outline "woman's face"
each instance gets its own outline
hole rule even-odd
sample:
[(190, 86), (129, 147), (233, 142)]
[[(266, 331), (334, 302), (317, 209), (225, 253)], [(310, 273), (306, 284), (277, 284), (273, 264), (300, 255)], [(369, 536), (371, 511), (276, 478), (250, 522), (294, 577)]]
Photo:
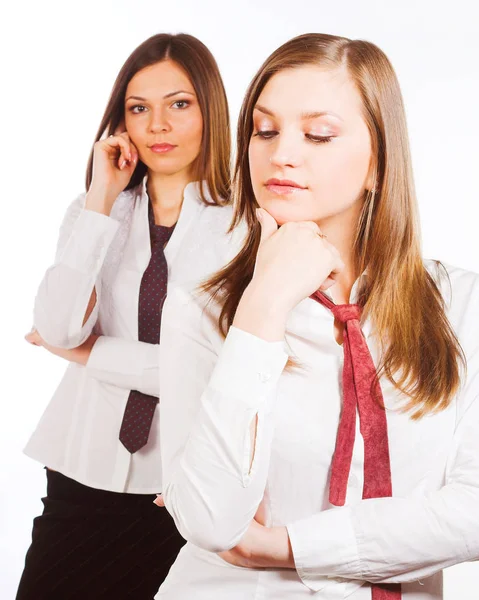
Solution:
[(313, 65), (281, 71), (270, 79), (260, 95), (253, 113), (254, 128), (249, 147), (249, 160), (252, 184), (258, 204), (272, 215), (280, 225), (290, 221), (311, 221), (322, 223), (352, 211), (364, 199), (364, 190), (370, 187), (371, 141), (367, 126), (362, 116), (362, 103), (358, 92), (344, 69), (324, 70)]
[(125, 128), (130, 138), (138, 150), (141, 161), (154, 173), (165, 175), (172, 175), (185, 171), (189, 174), (192, 165), (200, 152), (203, 128), (203, 120), (197, 97), (193, 86), (184, 70), (176, 63), (170, 60), (166, 60), (142, 69), (132, 78), (127, 87), (125, 98)]

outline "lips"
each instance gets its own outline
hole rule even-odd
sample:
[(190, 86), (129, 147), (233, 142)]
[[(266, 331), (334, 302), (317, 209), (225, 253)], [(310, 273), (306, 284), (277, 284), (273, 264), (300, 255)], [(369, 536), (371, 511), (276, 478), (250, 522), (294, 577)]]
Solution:
[(281, 179), (272, 178), (267, 181), (265, 185), (270, 192), (280, 195), (285, 195), (299, 192), (308, 188), (302, 186), (296, 182), (291, 180)]
[(176, 146), (171, 144), (165, 143), (159, 143), (151, 146), (150, 145), (150, 150), (155, 153), (160, 154), (166, 153), (171, 151), (176, 148)]

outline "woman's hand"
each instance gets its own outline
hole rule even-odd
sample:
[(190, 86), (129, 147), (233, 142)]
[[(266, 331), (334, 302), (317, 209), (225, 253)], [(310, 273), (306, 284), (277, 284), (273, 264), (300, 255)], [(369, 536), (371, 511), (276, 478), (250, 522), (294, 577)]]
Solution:
[(337, 249), (322, 236), (319, 226), (313, 222), (288, 222), (279, 228), (273, 217), (263, 209), (257, 209), (258, 216), (261, 226), (261, 240), (257, 255), (254, 274), (251, 285), (265, 290), (281, 298), (281, 303), (289, 310), (319, 289), (325, 290), (332, 286), (344, 266)]
[(93, 334), (79, 347), (72, 349), (57, 348), (46, 343), (35, 329), (34, 329), (25, 336), (26, 341), (33, 345), (41, 346), (53, 354), (71, 362), (75, 362), (82, 365), (86, 365), (93, 347), (99, 336)]
[(265, 567), (294, 569), (295, 565), (288, 533), (286, 527), (276, 527), (268, 528), (253, 520), (246, 533), (239, 544), (232, 549), (219, 554), (220, 557), (227, 562), (236, 566), (248, 568), (265, 568)]
[(29, 333), (24, 336), (26, 341), (33, 345), (38, 346), (43, 346), (44, 342), (43, 340), (36, 329), (32, 329)]
[(338, 251), (323, 237), (317, 224), (313, 222), (288, 222), (278, 229), (277, 223), (271, 215), (263, 209), (258, 209), (257, 213), (261, 226), (261, 239), (256, 259), (254, 275), (238, 306), (233, 325), (269, 341), (275, 341), (283, 339), (286, 320), (289, 313), (298, 303), (319, 289), (325, 290), (332, 286), (344, 266)]
[(98, 141), (94, 144), (92, 181), (86, 197), (85, 208), (109, 215), (114, 202), (117, 197), (127, 186), (137, 165), (138, 159), (138, 151), (131, 141), (127, 132), (122, 132)]
[[(246, 533), (239, 544), (230, 550), (219, 553), (220, 557), (227, 562), (236, 566), (248, 568), (262, 568), (266, 567), (295, 569), (293, 554), (286, 526), (269, 528), (264, 526), (265, 518), (265, 509), (262, 502)], [(161, 508), (165, 506), (162, 494), (157, 494), (157, 498), (152, 502)]]

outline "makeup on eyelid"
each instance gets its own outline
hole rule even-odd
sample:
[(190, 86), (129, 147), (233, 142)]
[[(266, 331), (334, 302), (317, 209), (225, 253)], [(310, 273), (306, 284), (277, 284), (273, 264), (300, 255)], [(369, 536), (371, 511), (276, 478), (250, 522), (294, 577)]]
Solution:
[[(304, 130), (304, 134), (319, 137), (326, 137), (337, 136), (339, 133), (339, 128), (330, 123), (324, 122), (316, 124), (313, 126)], [(279, 133), (281, 130), (270, 121), (263, 120), (258, 123), (254, 123), (254, 127), (256, 134), (273, 133)]]

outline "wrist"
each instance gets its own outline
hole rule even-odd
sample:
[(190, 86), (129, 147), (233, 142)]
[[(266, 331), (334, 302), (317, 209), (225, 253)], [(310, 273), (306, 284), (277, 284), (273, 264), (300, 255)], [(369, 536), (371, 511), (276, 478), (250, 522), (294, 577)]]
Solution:
[(245, 291), (238, 305), (233, 323), (234, 326), (268, 341), (283, 341), (287, 319), (291, 309), (277, 295), (266, 290), (265, 286), (260, 285), (252, 281)]
[(85, 201), (85, 209), (94, 211), (104, 215), (109, 216), (115, 199), (109, 194), (105, 191), (98, 190), (94, 189), (90, 189), (87, 193)]
[(95, 335), (97, 334), (92, 334), (78, 349), (78, 359), (79, 360), (75, 361), (84, 366), (86, 366), (90, 356), (92, 350), (97, 340), (101, 336)]
[(269, 529), (270, 533), (270, 543), (272, 550), (271, 559), (274, 567), (281, 568), (294, 569), (295, 567), (294, 558), (287, 528), (284, 526), (277, 526)]
[(294, 569), (295, 567), (291, 545), (286, 527), (277, 526), (272, 528), (262, 527), (259, 533), (249, 558), (250, 566), (258, 568), (277, 568)]

